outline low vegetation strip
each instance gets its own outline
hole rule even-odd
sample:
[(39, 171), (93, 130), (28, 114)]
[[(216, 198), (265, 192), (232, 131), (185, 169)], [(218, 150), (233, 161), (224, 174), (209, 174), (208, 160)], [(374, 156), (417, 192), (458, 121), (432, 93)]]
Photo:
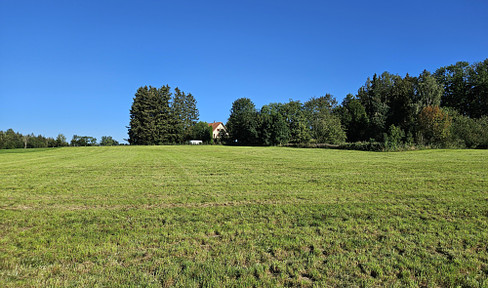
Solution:
[(76, 286), (223, 287), (233, 286), (250, 287), (299, 286), (303, 287), (368, 286), (487, 287), (488, 281), (488, 150), (432, 150), (380, 153), (327, 149), (303, 149), (276, 147), (178, 146), (119, 146), (115, 147), (86, 147), (0, 151), (0, 287)]

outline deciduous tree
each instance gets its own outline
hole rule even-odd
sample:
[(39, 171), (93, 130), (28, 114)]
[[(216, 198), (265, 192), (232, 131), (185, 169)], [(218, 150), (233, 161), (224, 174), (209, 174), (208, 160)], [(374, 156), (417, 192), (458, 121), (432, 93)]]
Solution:
[(226, 126), (230, 135), (231, 140), (235, 142), (240, 145), (254, 145), (259, 144), (258, 131), (258, 123), (257, 118), (258, 114), (255, 107), (254, 103), (250, 99), (246, 98), (239, 98), (233, 102), (232, 107), (230, 111), (230, 115)]

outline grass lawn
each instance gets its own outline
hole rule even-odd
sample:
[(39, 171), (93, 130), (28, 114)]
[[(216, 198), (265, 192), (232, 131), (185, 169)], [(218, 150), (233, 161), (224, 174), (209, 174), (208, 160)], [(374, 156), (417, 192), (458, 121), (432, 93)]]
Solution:
[(488, 287), (488, 150), (432, 150), (384, 153), (315, 149), (202, 146), (153, 146), (139, 147), (121, 146), (48, 149), (0, 150), (0, 287), (80, 286), (143, 287), (301, 286), (306, 287), (367, 286)]

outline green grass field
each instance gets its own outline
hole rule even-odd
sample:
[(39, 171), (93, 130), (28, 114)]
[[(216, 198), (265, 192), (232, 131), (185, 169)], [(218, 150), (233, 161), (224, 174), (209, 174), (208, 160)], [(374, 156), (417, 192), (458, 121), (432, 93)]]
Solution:
[(230, 287), (275, 286), (308, 287), (367, 286), (488, 287), (488, 150), (429, 150), (409, 152), (384, 153), (314, 149), (208, 146), (160, 146), (136, 147), (124, 146), (0, 151), (0, 287), (84, 286), (89, 287)]

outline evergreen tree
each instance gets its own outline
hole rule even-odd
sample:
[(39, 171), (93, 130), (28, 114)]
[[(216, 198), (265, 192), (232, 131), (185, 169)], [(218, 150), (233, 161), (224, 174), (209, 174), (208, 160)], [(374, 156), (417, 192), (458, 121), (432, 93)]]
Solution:
[(153, 144), (159, 145), (169, 143), (174, 143), (174, 139), (171, 134), (172, 128), (171, 113), (170, 102), (172, 94), (170, 91), (170, 87), (167, 85), (157, 89), (153, 87), (149, 90), (154, 92), (150, 94), (151, 98), (151, 110), (154, 116), (154, 125), (150, 127), (153, 128), (152, 133), (154, 136)]
[(191, 129), (196, 124), (199, 119), (199, 113), (198, 109), (196, 105), (197, 104), (196, 100), (193, 95), (190, 93), (185, 96), (184, 125), (183, 124), (184, 130), (184, 134), (186, 138), (187, 141), (190, 137)]
[(172, 129), (170, 137), (172, 140), (171, 142), (179, 143), (183, 143), (185, 139), (185, 122), (186, 118), (185, 100), (186, 96), (184, 92), (183, 92), (177, 87), (174, 92), (171, 106), (172, 118), (171, 117), (172, 123)]
[(170, 104), (171, 95), (170, 88), (167, 84), (158, 89), (150, 86), (140, 87), (137, 91), (130, 111), (129, 142), (132, 145), (157, 145), (171, 142), (172, 139), (171, 134), (172, 126)]
[(368, 79), (365, 85), (358, 90), (358, 97), (365, 108), (369, 121), (368, 137), (373, 138), (379, 141), (383, 139), (383, 135), (386, 131), (387, 127), (386, 125), (389, 108), (388, 102), (394, 82), (399, 76), (393, 75), (385, 71), (379, 78), (375, 73), (372, 80)]
[(417, 81), (416, 77), (411, 77), (407, 74), (404, 78), (398, 77), (394, 78), (394, 83), (391, 88), (390, 95), (388, 100), (389, 108), (387, 116), (387, 126), (391, 128), (392, 125), (396, 126), (405, 131), (412, 133), (415, 125), (417, 115), (413, 101), (415, 97), (415, 89)]
[(173, 138), (175, 143), (183, 143), (191, 138), (192, 138), (191, 129), (197, 122), (199, 118), (199, 114), (198, 110), (196, 106), (196, 101), (191, 93), (187, 94), (179, 89), (180, 88), (175, 88), (175, 92), (173, 98), (171, 108), (172, 113), (173, 129), (171, 137)]
[(367, 131), (369, 124), (369, 120), (367, 116), (366, 111), (364, 107), (361, 103), (359, 99), (351, 94), (348, 94), (341, 104), (343, 105), (336, 110), (341, 120), (342, 125), (344, 125), (348, 141), (352, 142), (369, 140), (367, 133)]
[(148, 93), (148, 86), (139, 87), (133, 99), (133, 103), (130, 112), (130, 123), (128, 129), (129, 138), (128, 141), (131, 145), (146, 145), (151, 144), (147, 129), (146, 128), (148, 124), (149, 118), (150, 115), (146, 112)]

